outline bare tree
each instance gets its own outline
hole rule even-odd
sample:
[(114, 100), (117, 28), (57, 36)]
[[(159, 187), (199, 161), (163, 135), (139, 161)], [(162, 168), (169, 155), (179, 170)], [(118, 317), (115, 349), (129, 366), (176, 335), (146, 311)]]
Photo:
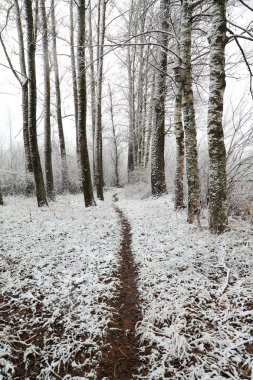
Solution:
[(209, 174), (209, 228), (212, 233), (222, 233), (226, 229), (228, 224), (227, 213), (227, 186), (226, 163), (226, 152), (225, 147), (222, 121), (223, 113), (223, 99), (225, 87), (225, 56), (226, 34), (226, 0), (213, 0), (213, 7), (212, 11), (213, 17), (210, 35), (210, 77), (209, 98), (208, 121), (208, 127), (209, 159), (210, 163)]
[(98, 25), (98, 43), (97, 66), (97, 75), (96, 98), (96, 118), (95, 141), (95, 173), (97, 196), (99, 200), (104, 200), (103, 189), (104, 184), (103, 171), (103, 155), (102, 132), (102, 96), (103, 74), (103, 59), (105, 32), (106, 6), (108, 0), (101, 0), (99, 3), (99, 9), (101, 5), (101, 9), (98, 12), (99, 16)]
[(53, 169), (52, 166), (52, 156), (51, 133), (51, 124), (50, 117), (51, 99), (50, 76), (49, 58), (48, 39), (47, 18), (45, 4), (45, 0), (40, 0), (41, 28), (42, 32), (43, 54), (44, 81), (44, 107), (43, 111), (44, 121), (44, 143), (45, 165), (46, 185), (47, 195), (48, 199), (53, 200), (55, 195), (54, 192)]
[(156, 80), (154, 116), (154, 121), (152, 134), (151, 153), (151, 189), (153, 195), (159, 195), (166, 192), (165, 169), (164, 155), (165, 137), (165, 100), (167, 89), (167, 58), (168, 36), (169, 24), (168, 20), (170, 7), (170, 0), (161, 0), (160, 5), (160, 10), (159, 14), (162, 33), (160, 33), (160, 38), (159, 43), (163, 46), (160, 50), (158, 61), (159, 69), (156, 74)]
[(78, 136), (79, 156), (81, 171), (81, 176), (84, 198), (86, 208), (87, 207), (94, 205), (94, 201), (90, 169), (88, 149), (87, 144), (86, 125), (87, 103), (86, 80), (85, 53), (85, 21), (86, 13), (85, 0), (79, 0), (76, 2), (77, 6), (77, 26), (78, 30), (77, 43), (77, 79), (78, 101)]
[(191, 57), (192, 35), (192, 17), (195, 3), (191, 0), (182, 0), (181, 5), (181, 11), (180, 50), (182, 63), (185, 75), (184, 74), (183, 89), (183, 110), (184, 120), (185, 142), (186, 166), (188, 193), (188, 222), (192, 223), (199, 218), (200, 210), (200, 186), (198, 164), (196, 129), (195, 114), (193, 93), (192, 86), (192, 68)]
[(110, 109), (110, 114), (112, 127), (113, 137), (114, 156), (115, 168), (115, 176), (116, 180), (115, 182), (115, 186), (119, 186), (119, 157), (118, 140), (116, 132), (114, 117), (114, 111), (113, 98), (112, 91), (110, 85), (109, 84), (109, 89)]
[(28, 76), (29, 80), (28, 85), (28, 115), (29, 137), (31, 152), (35, 182), (37, 202), (39, 207), (42, 206), (47, 205), (47, 201), (45, 188), (41, 164), (38, 146), (37, 137), (37, 122), (36, 118), (37, 102), (36, 75), (35, 57), (36, 45), (36, 22), (34, 26), (34, 22), (32, 0), (28, 0), (24, 2), (25, 15), (26, 19), (27, 43), (27, 56)]
[[(28, 81), (26, 69), (24, 41), (22, 24), (21, 19), (20, 9), (18, 0), (14, 0), (15, 17), (16, 21), (16, 26), (18, 37), (19, 53), (20, 71), (20, 75), (14, 68), (7, 50), (6, 45), (2, 37), (2, 31), (0, 34), (0, 41), (10, 68), (18, 81), (21, 87), (22, 93), (22, 106), (23, 128), (23, 135), (25, 158), (25, 162), (26, 170), (31, 173), (33, 172), (31, 153), (29, 141), (28, 118)], [(6, 27), (8, 21), (9, 13), (12, 7), (11, 5), (7, 12)]]
[(69, 186), (69, 179), (67, 161), (65, 141), (62, 119), (61, 93), (60, 86), (59, 72), (57, 52), (57, 40), (56, 42), (57, 34), (56, 30), (55, 9), (55, 1), (51, 0), (51, 23), (52, 31), (53, 53), (53, 63), (55, 78), (54, 76), (55, 82), (56, 104), (56, 113), (58, 129), (59, 141), (60, 146), (61, 162), (62, 184), (63, 190), (68, 190)]
[(74, 32), (74, 25), (73, 4), (73, 0), (70, 0), (69, 6), (70, 18), (70, 44), (71, 64), (72, 77), (73, 87), (74, 111), (75, 115), (75, 119), (76, 139), (76, 147), (77, 159), (79, 159), (78, 135), (78, 102), (77, 91), (76, 64), (75, 53)]

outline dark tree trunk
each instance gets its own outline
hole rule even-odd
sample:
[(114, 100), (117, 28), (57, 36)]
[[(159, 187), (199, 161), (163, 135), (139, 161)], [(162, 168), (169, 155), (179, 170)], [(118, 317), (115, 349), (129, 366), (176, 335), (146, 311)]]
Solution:
[(95, 204), (93, 194), (91, 177), (89, 159), (88, 149), (87, 145), (86, 126), (87, 101), (86, 84), (85, 50), (85, 17), (86, 15), (85, 0), (78, 0), (77, 5), (77, 22), (78, 26), (77, 49), (77, 79), (78, 101), (78, 138), (79, 152), (81, 172), (82, 180), (82, 184), (85, 204), (86, 208)]
[(70, 43), (71, 63), (72, 76), (73, 88), (74, 108), (75, 118), (76, 141), (76, 149), (78, 164), (79, 166), (79, 157), (78, 136), (78, 105), (77, 88), (76, 67), (75, 53), (74, 42), (74, 27), (73, 6), (73, 0), (70, 0)]
[(53, 62), (55, 78), (55, 82), (56, 104), (56, 113), (58, 129), (59, 140), (60, 148), (61, 162), (62, 184), (62, 189), (65, 191), (69, 189), (69, 181), (67, 161), (65, 141), (64, 134), (62, 119), (61, 100), (60, 82), (59, 77), (58, 59), (57, 54), (57, 47), (56, 38), (57, 34), (56, 32), (55, 9), (55, 4), (54, 0), (51, 0), (51, 19), (52, 29), (53, 51)]
[(54, 183), (53, 179), (52, 158), (51, 132), (50, 110), (51, 102), (50, 75), (49, 60), (48, 37), (47, 22), (47, 18), (45, 4), (45, 0), (40, 0), (41, 27), (42, 31), (43, 57), (44, 79), (44, 145), (45, 163), (46, 185), (47, 195), (50, 200), (54, 200)]
[(209, 171), (209, 228), (212, 233), (221, 233), (225, 231), (228, 225), (227, 210), (227, 186), (226, 163), (226, 152), (225, 147), (222, 121), (223, 115), (223, 98), (226, 84), (225, 79), (225, 55), (226, 33), (226, 0), (213, 0), (213, 17), (210, 35), (210, 81), (209, 98), (208, 121), (208, 133), (209, 155), (210, 168)]
[(26, 19), (27, 37), (27, 59), (29, 84), (28, 85), (28, 114), (29, 136), (30, 145), (34, 176), (35, 179), (36, 195), (39, 208), (41, 206), (47, 205), (47, 201), (45, 188), (41, 164), (37, 140), (37, 133), (36, 126), (37, 128), (36, 115), (37, 99), (36, 80), (36, 76), (35, 55), (36, 45), (34, 33), (33, 11), (32, 6), (32, 0), (26, 0), (24, 3), (25, 15)]
[(3, 206), (4, 204), (3, 200), (1, 186), (0, 188), (0, 206)]
[[(161, 33), (160, 42), (164, 48), (160, 50), (159, 63), (159, 70), (156, 76), (156, 95), (154, 113), (155, 111), (151, 147), (151, 190), (153, 195), (160, 195), (166, 192), (165, 169), (164, 155), (165, 139), (165, 101), (167, 90), (167, 53), (166, 49), (168, 45), (168, 35), (165, 33)], [(160, 7), (161, 30), (168, 31), (169, 27), (168, 21), (170, 0), (161, 0)]]

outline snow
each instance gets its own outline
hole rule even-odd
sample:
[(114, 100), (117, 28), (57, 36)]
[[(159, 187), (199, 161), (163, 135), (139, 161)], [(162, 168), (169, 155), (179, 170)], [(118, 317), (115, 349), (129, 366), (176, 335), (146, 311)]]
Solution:
[(136, 327), (144, 346), (148, 346), (149, 350), (143, 350), (144, 367), (149, 367), (149, 374), (146, 378), (150, 380), (169, 378), (178, 379), (253, 379), (253, 328), (253, 259), (252, 255), (253, 239), (252, 225), (239, 220), (230, 220), (231, 230), (220, 236), (213, 236), (208, 233), (205, 219), (201, 221), (202, 229), (186, 224), (186, 211), (174, 212), (172, 198), (168, 195), (155, 199), (150, 198), (144, 186), (125, 188), (119, 196), (119, 205), (128, 217), (133, 229), (133, 253), (139, 268), (139, 289), (143, 304), (143, 320)]
[[(92, 367), (99, 357), (99, 344), (103, 337), (112, 312), (105, 302), (114, 296), (114, 289), (117, 281), (113, 275), (117, 271), (120, 240), (120, 233), (116, 215), (111, 205), (111, 196), (109, 193), (106, 202), (85, 210), (82, 196), (65, 196), (57, 197), (57, 202), (51, 203), (49, 207), (38, 209), (33, 199), (21, 198), (7, 198), (5, 206), (1, 208), (0, 221), (1, 228), (0, 247), (0, 286), (3, 299), (1, 303), (1, 311), (12, 310), (10, 325), (5, 327), (0, 336), (0, 373), (11, 379), (13, 369), (11, 356), (19, 354), (15, 350), (15, 341), (22, 341), (23, 356), (22, 360), (29, 363), (29, 355), (37, 355), (43, 358), (43, 366), (39, 379), (50, 379), (54, 370), (68, 362), (85, 346), (90, 350)], [(35, 334), (39, 326), (45, 335), (43, 347), (32, 344), (25, 334)], [(21, 329), (14, 329), (18, 322)]]
[[(146, 375), (138, 379), (158, 380), (169, 378), (176, 380), (191, 380), (253, 379), (253, 255), (253, 228), (247, 221), (230, 219), (231, 230), (220, 236), (209, 235), (205, 213), (201, 219), (201, 228), (186, 223), (186, 211), (175, 212), (170, 194), (155, 199), (149, 196), (149, 185), (143, 184), (105, 192), (106, 201), (85, 210), (82, 195), (61, 196), (48, 207), (38, 209), (33, 199), (14, 197), (7, 198), (5, 206), (0, 209), (0, 261), (1, 313), (0, 326), (0, 379), (12, 379), (13, 359), (17, 355), (29, 365), (30, 358), (37, 355), (43, 358), (40, 379), (53, 379), (59, 367), (72, 363), (72, 367), (88, 368), (85, 375), (74, 379), (95, 379), (95, 369), (99, 359), (108, 324), (114, 312), (105, 301), (115, 296), (115, 287), (118, 281), (115, 275), (119, 264), (120, 228), (113, 206), (112, 195), (118, 193), (118, 205), (127, 217), (132, 227), (132, 250), (139, 269), (139, 289), (142, 302), (143, 320), (136, 325), (136, 332), (141, 336), (141, 354)], [(44, 345), (37, 344), (28, 338), (37, 333), (38, 326), (43, 330)], [(78, 355), (84, 347), (91, 353), (82, 364)], [(4, 311), (11, 311), (11, 319)]]

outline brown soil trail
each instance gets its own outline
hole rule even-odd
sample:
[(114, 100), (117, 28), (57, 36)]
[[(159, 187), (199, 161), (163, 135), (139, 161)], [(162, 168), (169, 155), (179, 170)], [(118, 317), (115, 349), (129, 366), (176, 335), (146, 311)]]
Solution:
[[(120, 282), (117, 292), (117, 296), (112, 305), (116, 311), (114, 318), (109, 326), (108, 333), (106, 339), (106, 344), (102, 352), (102, 358), (97, 373), (97, 380), (101, 380), (105, 378), (109, 380), (132, 380), (137, 371), (140, 366), (139, 352), (140, 342), (139, 338), (135, 333), (135, 326), (138, 321), (142, 320), (142, 315), (140, 309), (139, 293), (137, 287), (137, 270), (133, 258), (131, 250), (132, 237), (131, 232), (131, 227), (129, 223), (121, 210), (115, 204), (115, 209), (119, 217), (122, 227), (121, 260), (118, 275)], [(114, 197), (116, 203), (118, 199), (116, 194)]]

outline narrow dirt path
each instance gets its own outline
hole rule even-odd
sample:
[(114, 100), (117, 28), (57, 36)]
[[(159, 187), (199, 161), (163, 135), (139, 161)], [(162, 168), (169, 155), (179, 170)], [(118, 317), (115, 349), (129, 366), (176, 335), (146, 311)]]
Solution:
[[(116, 311), (114, 318), (109, 326), (108, 333), (106, 339), (106, 343), (102, 351), (102, 358), (97, 373), (97, 380), (101, 380), (105, 378), (109, 380), (129, 380), (133, 379), (133, 375), (137, 374), (137, 370), (140, 365), (140, 361), (138, 353), (140, 345), (139, 337), (135, 335), (135, 324), (142, 319), (140, 307), (139, 295), (137, 287), (137, 270), (133, 258), (131, 250), (132, 237), (131, 232), (131, 227), (123, 212), (115, 205), (115, 209), (119, 217), (122, 227), (121, 260), (118, 275), (120, 282), (117, 292), (117, 296), (110, 306), (114, 307)], [(115, 202), (119, 201), (116, 194), (114, 197)]]

